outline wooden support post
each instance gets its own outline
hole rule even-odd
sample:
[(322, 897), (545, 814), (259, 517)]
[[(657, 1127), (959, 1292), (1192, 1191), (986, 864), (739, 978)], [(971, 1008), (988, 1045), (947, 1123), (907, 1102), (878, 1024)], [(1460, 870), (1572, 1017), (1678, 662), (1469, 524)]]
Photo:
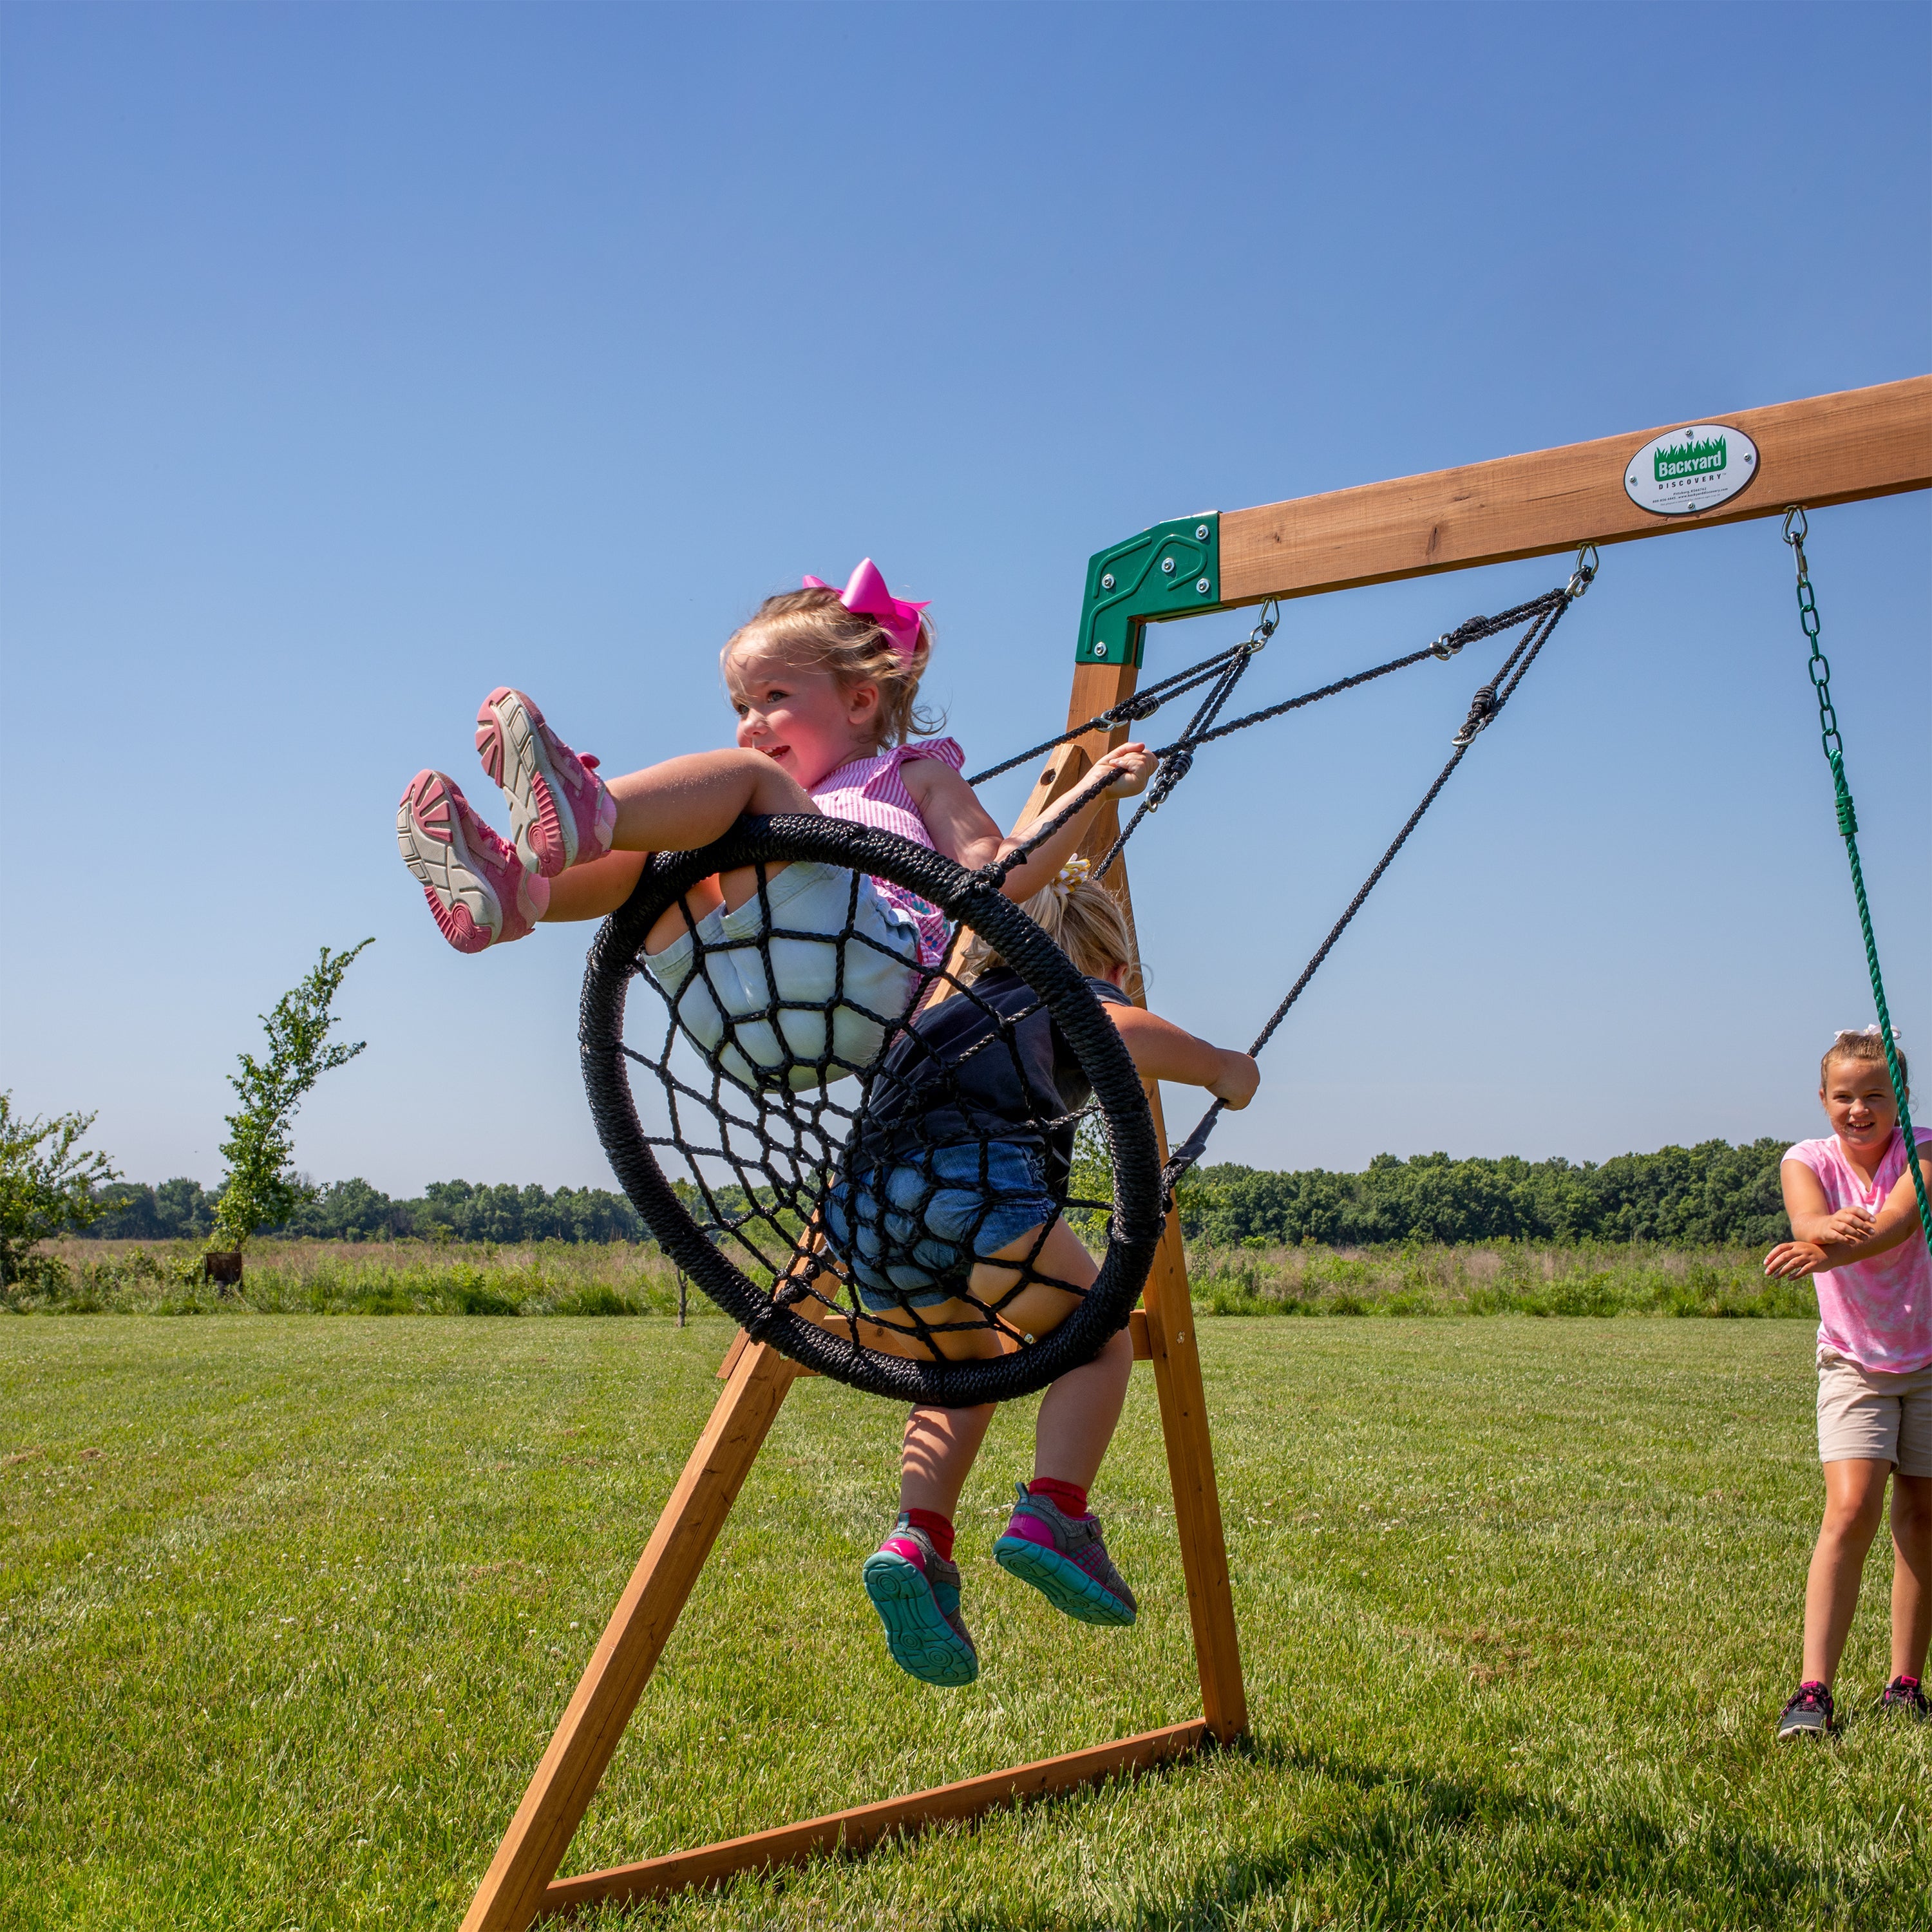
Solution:
[[(1225, 1742), (1246, 1731), (1247, 1711), (1208, 1421), (1180, 1230), (1177, 1215), (1169, 1215), (1137, 1315), (1136, 1358), (1153, 1360), (1206, 1722), (1214, 1737)], [(1036, 821), (1071, 789), (1111, 745), (1128, 742), (1129, 727), (1090, 734), (1053, 753), (1018, 823)], [(1131, 664), (1076, 664), (1067, 722), (1070, 729), (1132, 695), (1138, 672)], [(1083, 843), (1083, 850), (1097, 863), (1118, 834), (1118, 806), (1112, 797), (1100, 809)], [(1124, 852), (1106, 879), (1134, 924)], [(1167, 1148), (1158, 1084), (1146, 1088), (1159, 1144)]]
[(730, 1508), (796, 1373), (796, 1366), (765, 1344), (745, 1347), (634, 1571), (462, 1924), (462, 1932), (522, 1932), (531, 1924)]

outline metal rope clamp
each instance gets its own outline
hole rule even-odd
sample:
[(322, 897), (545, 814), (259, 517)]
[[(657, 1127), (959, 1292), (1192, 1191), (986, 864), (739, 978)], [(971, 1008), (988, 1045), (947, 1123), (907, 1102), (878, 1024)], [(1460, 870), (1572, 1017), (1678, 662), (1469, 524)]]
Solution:
[(1492, 722), (1498, 709), (1496, 691), (1492, 685), (1480, 688), (1473, 698), (1467, 719), (1452, 739), (1451, 744), (1456, 748), (1465, 748), (1472, 742), (1474, 737)]

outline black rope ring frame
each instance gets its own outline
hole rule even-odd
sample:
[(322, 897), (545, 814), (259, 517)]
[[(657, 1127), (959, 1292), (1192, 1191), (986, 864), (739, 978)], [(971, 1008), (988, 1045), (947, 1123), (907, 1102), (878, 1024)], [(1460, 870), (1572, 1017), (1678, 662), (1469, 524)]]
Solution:
[[(1165, 1216), (1161, 1156), (1142, 1086), (1119, 1033), (1078, 970), (989, 877), (890, 832), (824, 816), (748, 817), (708, 848), (651, 856), (629, 901), (603, 926), (590, 951), (580, 1006), (580, 1043), (591, 1112), (615, 1174), (666, 1256), (749, 1333), (805, 1366), (865, 1391), (919, 1404), (960, 1408), (1026, 1395), (1088, 1360), (1129, 1321), (1158, 1244)], [(939, 1192), (970, 1205), (998, 1142), (1065, 1147), (1088, 1118), (1104, 1132), (1116, 1182), (1112, 1203), (1068, 1202), (1064, 1172), (1047, 1184), (1054, 1207), (1105, 1210), (1108, 1241), (1094, 1282), (1083, 1291), (1034, 1267), (1054, 1216), (1047, 1216), (1024, 1261), (1002, 1260), (1011, 1286), (973, 1293), (964, 1286), (969, 1267), (1000, 1246), (978, 1236), (988, 1209), (953, 1237), (950, 1274), (934, 1264), (928, 1212)], [(1004, 1056), (1026, 1095), (1018, 1029), (1044, 1016), (1091, 1090), (1091, 1102), (1064, 1115), (1049, 1108), (1005, 1125), (955, 1111), (951, 1134), (925, 1131), (906, 1108), (908, 1065), (956, 1101), (961, 1080), (926, 1043), (925, 1023), (940, 1000), (957, 1000), (980, 1036), (964, 1058)], [(862, 882), (868, 876), (906, 889), (937, 908), (1011, 969), (998, 1003), (944, 965), (919, 966), (861, 927)], [(735, 951), (764, 974), (747, 1006), (707, 998), (721, 1036), (708, 1048), (680, 1020), (714, 953)], [(745, 938), (708, 939), (686, 896), (709, 875), (750, 868), (758, 883)], [(788, 927), (781, 867), (834, 868), (845, 899), (843, 928), (832, 933)], [(662, 915), (682, 904), (692, 940), (691, 975), (667, 993), (644, 965), (644, 942)], [(832, 949), (830, 992), (817, 1000), (785, 997), (770, 950), (788, 944)], [(916, 1256), (972, 1311), (970, 1320), (923, 1320), (916, 1294), (880, 1270)], [(1006, 1313), (1015, 1295), (1035, 1282), (1069, 1290), (1077, 1299), (1058, 1324), (1034, 1336)], [(850, 986), (880, 958), (908, 970), (902, 1011), (874, 1012)], [(636, 980), (650, 990), (651, 1046), (626, 1042), (626, 1002)], [(941, 1172), (937, 1156), (964, 1150), (976, 1176)], [(854, 1273), (860, 1228), (872, 1236), (871, 1273)], [(638, 1094), (669, 1130), (646, 1131)], [(668, 1176), (658, 1156), (668, 1149), (688, 1173)], [(907, 1353), (872, 1345), (889, 1326)], [(894, 1178), (910, 1175), (910, 1198), (886, 1191)]]

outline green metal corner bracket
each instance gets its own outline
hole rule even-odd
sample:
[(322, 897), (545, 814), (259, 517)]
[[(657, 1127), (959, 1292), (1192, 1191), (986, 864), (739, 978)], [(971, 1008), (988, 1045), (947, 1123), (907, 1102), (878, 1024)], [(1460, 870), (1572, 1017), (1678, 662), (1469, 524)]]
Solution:
[(1145, 622), (1210, 611), (1219, 606), (1219, 513), (1209, 512), (1160, 524), (1093, 556), (1088, 567), (1076, 654), (1078, 663), (1139, 664), (1143, 631)]

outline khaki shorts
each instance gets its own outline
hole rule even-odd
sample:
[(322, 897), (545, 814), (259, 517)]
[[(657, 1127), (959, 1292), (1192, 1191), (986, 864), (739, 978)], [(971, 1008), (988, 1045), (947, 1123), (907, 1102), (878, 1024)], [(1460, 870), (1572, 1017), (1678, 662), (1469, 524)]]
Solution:
[(1890, 1462), (1904, 1475), (1932, 1478), (1932, 1365), (1904, 1374), (1871, 1371), (1836, 1353), (1826, 1352), (1819, 1356), (1817, 1414), (1820, 1460), (1867, 1460)]

